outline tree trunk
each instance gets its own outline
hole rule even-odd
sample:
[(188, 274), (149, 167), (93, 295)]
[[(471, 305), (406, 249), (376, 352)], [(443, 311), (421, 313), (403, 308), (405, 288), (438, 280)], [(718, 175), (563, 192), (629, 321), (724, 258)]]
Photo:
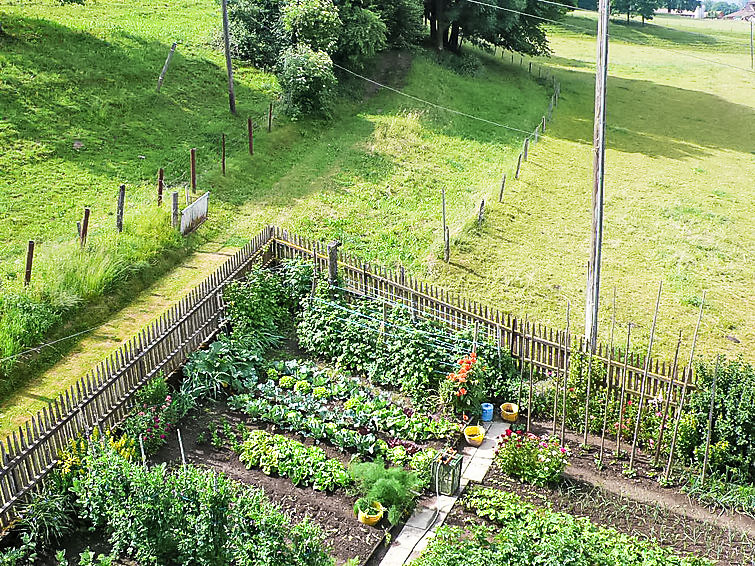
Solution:
[(630, 11), (628, 8), (627, 15), (627, 23), (630, 23)]
[(459, 40), (460, 36), (460, 26), (458, 22), (453, 22), (451, 27), (451, 31), (450, 36), (448, 42), (448, 48), (454, 52), (458, 52), (460, 48), (460, 44)]
[(445, 43), (446, 39), (447, 28), (443, 24), (442, 10), (442, 6), (443, 0), (435, 0), (436, 33), (436, 44), (438, 51), (442, 51)]

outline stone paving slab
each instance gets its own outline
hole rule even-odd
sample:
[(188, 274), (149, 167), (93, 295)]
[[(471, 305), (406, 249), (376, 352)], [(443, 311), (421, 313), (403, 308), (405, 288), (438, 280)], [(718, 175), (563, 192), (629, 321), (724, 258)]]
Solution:
[(453, 506), (470, 481), (481, 482), (493, 461), (498, 436), (502, 434), (509, 427), (508, 423), (494, 422), (486, 425), (486, 435), (482, 445), (478, 448), (467, 446), (463, 448), (462, 474), (459, 493), (454, 496), (434, 496), (423, 501), (417, 508), (393, 542), (390, 548), (381, 562), (379, 566), (403, 566), (418, 557), (433, 537), (438, 527), (442, 525)]

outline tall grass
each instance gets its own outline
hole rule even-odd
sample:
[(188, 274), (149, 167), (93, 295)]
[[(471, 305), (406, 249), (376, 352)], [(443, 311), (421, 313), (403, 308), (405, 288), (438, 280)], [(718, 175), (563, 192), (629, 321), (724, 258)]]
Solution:
[(185, 245), (182, 236), (171, 227), (168, 210), (148, 206), (144, 206), (124, 222), (124, 231), (119, 234), (114, 227), (95, 229), (89, 236), (84, 249), (75, 241), (43, 245), (35, 260), (33, 283), (24, 289), (19, 282), (0, 291), (0, 392), (7, 390), (10, 372), (22, 359), (21, 352), (38, 345), (48, 332), (85, 303), (101, 297), (132, 276), (159, 262), (162, 255), (169, 250), (177, 250)]

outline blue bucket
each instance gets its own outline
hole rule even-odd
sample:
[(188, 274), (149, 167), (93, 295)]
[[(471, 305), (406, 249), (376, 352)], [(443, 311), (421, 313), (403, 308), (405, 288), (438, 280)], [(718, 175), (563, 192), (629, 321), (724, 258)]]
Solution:
[(494, 410), (493, 404), (489, 403), (482, 403), (481, 407), (482, 407), (482, 422), (488, 422), (492, 421), (493, 417), (493, 408)]

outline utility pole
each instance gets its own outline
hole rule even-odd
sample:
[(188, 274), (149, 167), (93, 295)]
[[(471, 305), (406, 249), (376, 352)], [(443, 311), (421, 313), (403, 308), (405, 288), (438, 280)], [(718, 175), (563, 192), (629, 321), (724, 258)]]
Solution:
[(230, 45), (229, 24), (228, 17), (227, 0), (222, 0), (222, 13), (223, 25), (224, 43), (227, 69), (228, 79), (229, 103), (230, 111), (232, 114), (236, 114), (236, 107), (232, 64), (230, 50)]
[(750, 25), (750, 42), (751, 64), (751, 68), (755, 71), (755, 44), (753, 38), (754, 37), (753, 32), (753, 27), (754, 21), (752, 17), (749, 21)]
[(588, 272), (586, 292), (585, 334), (589, 341), (590, 352), (594, 353), (597, 340), (600, 274), (603, 226), (604, 186), (605, 145), (605, 104), (608, 56), (609, 0), (600, 0), (599, 7), (595, 95), (593, 185), (591, 249), (588, 264)]

